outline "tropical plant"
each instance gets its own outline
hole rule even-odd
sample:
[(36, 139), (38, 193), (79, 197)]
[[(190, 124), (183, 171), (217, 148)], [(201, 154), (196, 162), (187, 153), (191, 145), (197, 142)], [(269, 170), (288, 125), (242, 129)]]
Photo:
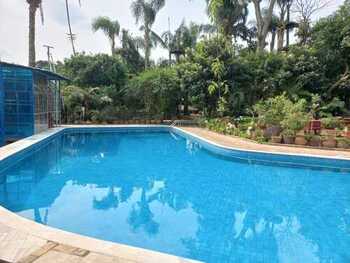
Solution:
[(92, 26), (93, 31), (95, 32), (101, 29), (108, 38), (110, 42), (111, 48), (111, 54), (114, 55), (116, 51), (116, 37), (118, 37), (120, 32), (120, 25), (118, 21), (117, 20), (113, 21), (110, 18), (106, 17), (98, 17), (93, 21)]
[(144, 60), (142, 56), (140, 55), (137, 42), (134, 37), (131, 36), (128, 31), (123, 29), (121, 39), (122, 47), (117, 49), (115, 53), (121, 57), (127, 67), (129, 73), (135, 74), (143, 70), (144, 68)]
[(208, 33), (212, 28), (208, 25), (201, 25), (191, 22), (188, 27), (184, 20), (172, 35), (171, 31), (166, 31), (162, 34), (163, 44), (169, 51), (169, 63), (171, 63), (172, 54), (174, 54), (177, 62), (179, 62), (180, 56), (184, 56), (186, 52), (186, 49), (194, 49), (202, 33)]
[(218, 27), (220, 32), (229, 40), (232, 41), (232, 37), (236, 38), (240, 37), (245, 40), (248, 29), (247, 29), (246, 25), (248, 13), (248, 2), (235, 0), (231, 1), (223, 0), (207, 0), (208, 12), (210, 17), (214, 24)]
[(152, 38), (157, 38), (160, 40), (162, 39), (156, 34), (152, 31), (152, 27), (156, 19), (156, 15), (165, 4), (165, 0), (136, 0), (131, 4), (131, 9), (134, 16), (137, 24), (142, 20), (142, 25), (140, 29), (144, 32), (144, 38), (145, 60), (145, 68), (147, 69), (150, 64), (150, 59), (152, 44)]

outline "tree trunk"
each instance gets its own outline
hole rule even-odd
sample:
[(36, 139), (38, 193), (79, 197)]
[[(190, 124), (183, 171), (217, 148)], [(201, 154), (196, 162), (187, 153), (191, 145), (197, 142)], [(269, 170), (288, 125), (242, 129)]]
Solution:
[(273, 11), (276, 1), (277, 0), (270, 0), (269, 6), (267, 10), (267, 14), (264, 18), (262, 15), (262, 12), (260, 4), (261, 0), (252, 0), (254, 5), (257, 24), (257, 41), (258, 39), (257, 47), (257, 51), (261, 53), (264, 49), (266, 45), (266, 38), (269, 31), (270, 26), (272, 18)]
[(274, 29), (271, 34), (272, 34), (271, 37), (270, 48), (270, 52), (273, 52), (274, 51), (275, 43), (276, 36), (276, 32)]
[(171, 62), (172, 56), (170, 48), (169, 47), (168, 55), (169, 65), (171, 65)]
[(111, 40), (111, 55), (113, 56), (115, 53), (115, 40), (113, 37)]
[(37, 6), (35, 2), (30, 4), (29, 5), (29, 56), (28, 65), (31, 67), (35, 67), (36, 65), (36, 60), (35, 41), (35, 34), (36, 18), (36, 14)]
[(144, 35), (145, 41), (145, 69), (148, 69), (150, 64), (150, 34), (150, 30), (148, 26), (149, 25), (145, 25), (145, 37)]
[(277, 30), (277, 50), (279, 51), (283, 50), (284, 38), (284, 31), (285, 31), (283, 27), (278, 27)]
[(76, 52), (74, 44), (74, 37), (72, 31), (70, 19), (70, 15), (69, 11), (68, 0), (65, 0), (66, 7), (66, 11), (67, 19), (69, 30), (69, 36), (71, 43), (74, 57), (76, 54)]
[[(289, 48), (290, 38), (290, 30), (288, 27), (286, 30), (286, 48)], [(285, 24), (289, 25), (290, 21), (290, 10), (291, 2), (287, 4), (287, 23)]]

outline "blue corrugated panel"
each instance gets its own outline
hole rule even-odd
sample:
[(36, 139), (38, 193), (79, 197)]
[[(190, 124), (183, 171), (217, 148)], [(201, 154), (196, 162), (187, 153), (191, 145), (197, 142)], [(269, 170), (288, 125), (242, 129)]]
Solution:
[(3, 103), (2, 107), (3, 111), (3, 119), (4, 135), (5, 141), (7, 140), (20, 139), (34, 134), (34, 105), (33, 82), (33, 75), (31, 70), (18, 67), (12, 67), (2, 66), (3, 84)]
[(3, 84), (2, 71), (2, 67), (0, 64), (0, 146), (3, 146), (4, 144), (4, 91)]

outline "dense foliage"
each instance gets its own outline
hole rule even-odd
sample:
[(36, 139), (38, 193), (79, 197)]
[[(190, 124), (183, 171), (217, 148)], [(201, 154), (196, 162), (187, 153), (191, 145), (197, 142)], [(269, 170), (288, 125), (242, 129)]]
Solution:
[[(72, 80), (64, 90), (65, 107), (68, 114), (67, 121), (71, 122), (84, 120), (103, 121), (124, 118), (148, 118), (163, 119), (179, 117), (193, 113), (200, 113), (203, 117), (218, 118), (226, 117), (237, 118), (241, 116), (254, 117), (265, 114), (267, 124), (279, 124), (291, 134), (304, 125), (307, 118), (320, 118), (348, 114), (350, 109), (350, 80), (349, 73), (350, 51), (350, 2), (346, 1), (344, 5), (334, 14), (319, 21), (312, 28), (310, 38), (306, 45), (290, 45), (287, 50), (276, 52), (256, 52), (248, 45), (240, 46), (227, 35), (244, 39), (244, 36), (236, 32), (239, 26), (245, 25), (245, 15), (236, 17), (234, 13), (225, 11), (218, 1), (212, 1), (210, 6), (213, 18), (219, 29), (219, 34), (203, 33), (199, 26), (192, 24), (188, 27), (183, 23), (173, 36), (169, 31), (164, 36), (164, 45), (169, 47), (169, 60), (143, 71), (144, 62), (133, 39), (124, 31), (122, 48), (115, 48), (114, 56), (79, 54), (68, 59), (59, 67), (60, 72)], [(234, 24), (230, 26), (225, 24), (225, 19), (219, 19), (216, 15), (220, 14), (236, 19)], [(175, 63), (170, 59), (175, 46), (178, 51), (181, 43), (181, 52)], [(182, 36), (191, 36), (191, 45), (182, 44), (182, 39), (187, 39)], [(300, 123), (293, 124), (294, 119), (300, 119)], [(243, 12), (247, 6), (238, 6)], [(271, 103), (281, 103), (274, 108)], [(190, 31), (194, 34), (183, 34)], [(304, 111), (311, 114), (303, 115)], [(179, 45), (173, 45), (171, 40)], [(277, 112), (268, 112), (273, 109)]]

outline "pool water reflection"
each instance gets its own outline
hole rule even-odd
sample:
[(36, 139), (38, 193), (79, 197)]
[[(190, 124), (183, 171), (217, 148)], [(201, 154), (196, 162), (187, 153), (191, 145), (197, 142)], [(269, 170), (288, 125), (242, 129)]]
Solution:
[(251, 161), (222, 157), (205, 150), (197, 143), (183, 137), (166, 132), (132, 133), (68, 133), (57, 137), (45, 146), (0, 174), (0, 204), (22, 216), (50, 226), (93, 237), (209, 262), (350, 262), (350, 175), (348, 171), (321, 169), (309, 169), (265, 164)]

